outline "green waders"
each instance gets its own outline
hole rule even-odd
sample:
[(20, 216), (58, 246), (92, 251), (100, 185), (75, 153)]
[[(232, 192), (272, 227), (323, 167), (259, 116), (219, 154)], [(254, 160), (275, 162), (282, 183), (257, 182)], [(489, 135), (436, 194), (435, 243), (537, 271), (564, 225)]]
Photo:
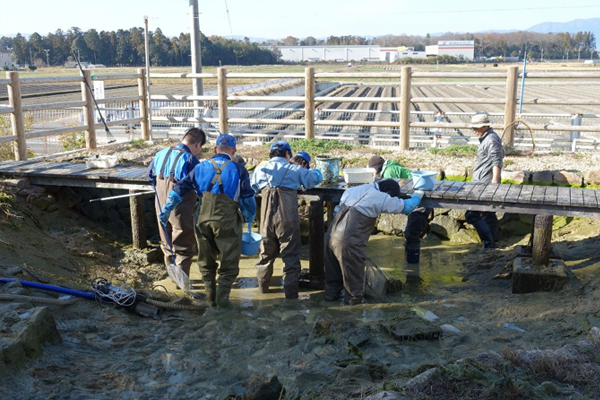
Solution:
[[(232, 285), (239, 272), (239, 262), (241, 253), (242, 225), (242, 217), (237, 203), (223, 193), (220, 172), (229, 161), (223, 164), (219, 169), (213, 159), (213, 164), (216, 174), (207, 191), (203, 193), (196, 230), (198, 243), (198, 266), (203, 278), (208, 299), (211, 304), (226, 308), (229, 304), (229, 296)], [(219, 185), (221, 193), (217, 194), (210, 192), (215, 182)], [(220, 259), (220, 266), (219, 266), (216, 259)], [(216, 279), (217, 270), (219, 275)]]

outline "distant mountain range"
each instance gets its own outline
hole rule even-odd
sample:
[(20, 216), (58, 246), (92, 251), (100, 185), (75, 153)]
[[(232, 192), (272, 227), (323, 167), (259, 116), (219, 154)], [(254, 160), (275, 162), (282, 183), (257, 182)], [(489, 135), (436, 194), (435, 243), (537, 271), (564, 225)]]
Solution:
[(590, 19), (579, 19), (563, 23), (547, 22), (538, 24), (531, 27), (526, 31), (545, 33), (567, 32), (574, 33), (582, 31), (588, 31), (593, 33), (596, 39), (596, 47), (600, 47), (600, 18), (592, 18)]

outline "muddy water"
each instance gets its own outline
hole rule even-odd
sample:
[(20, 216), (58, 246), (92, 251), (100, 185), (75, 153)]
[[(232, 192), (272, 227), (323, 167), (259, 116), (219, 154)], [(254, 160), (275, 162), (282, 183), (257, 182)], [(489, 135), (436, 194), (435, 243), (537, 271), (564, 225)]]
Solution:
[[(566, 336), (547, 334), (557, 331), (547, 298), (536, 294), (514, 299), (510, 294), (510, 281), (491, 281), (491, 276), (499, 271), (509, 258), (509, 251), (482, 252), (474, 246), (459, 247), (423, 242), (420, 266), (405, 263), (402, 239), (378, 235), (371, 238), (368, 250), (370, 256), (388, 275), (406, 282), (404, 289), (383, 303), (369, 303), (352, 307), (324, 302), (321, 291), (303, 291), (298, 300), (285, 300), (280, 285), (281, 261), (276, 262), (271, 294), (258, 293), (254, 267), (257, 257), (242, 257), (240, 278), (231, 295), (232, 307), (228, 310), (209, 309), (205, 312), (165, 311), (159, 320), (144, 318), (109, 307), (85, 301), (66, 308), (51, 307), (63, 340), (63, 344), (46, 347), (41, 358), (27, 361), (21, 368), (9, 370), (0, 383), (0, 398), (102, 399), (106, 398), (173, 399), (187, 398), (218, 399), (242, 395), (251, 376), (278, 377), (287, 389), (289, 396), (300, 395), (304, 398), (341, 399), (381, 388), (384, 382), (404, 383), (428, 365), (442, 364), (490, 350), (501, 352), (506, 345), (529, 347), (560, 345)], [(453, 330), (444, 332), (440, 340), (398, 341), (382, 330), (380, 323), (399, 316), (409, 326), (427, 312), (437, 326), (451, 326)], [(350, 364), (361, 364), (377, 371), (377, 378), (349, 381), (340, 378), (340, 371)], [(355, 347), (349, 346), (350, 335), (360, 330), (369, 339)], [(203, 290), (197, 270), (192, 266), (192, 279), (197, 290)], [(566, 293), (554, 298), (554, 306), (569, 300)], [(507, 323), (520, 327), (524, 331), (502, 328)], [(155, 283), (174, 289), (168, 280)], [(308, 268), (307, 253), (302, 260), (303, 268)], [(544, 325), (539, 324), (540, 314), (545, 320)]]

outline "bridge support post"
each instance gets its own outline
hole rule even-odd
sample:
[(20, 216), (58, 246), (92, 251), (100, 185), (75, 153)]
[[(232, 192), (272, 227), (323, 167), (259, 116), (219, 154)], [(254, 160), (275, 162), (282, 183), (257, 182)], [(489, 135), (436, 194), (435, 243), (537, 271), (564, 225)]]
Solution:
[(11, 114), (11, 122), (13, 135), (17, 137), (15, 145), (13, 146), (15, 159), (17, 161), (23, 161), (27, 160), (27, 149), (25, 135), (24, 119), (23, 114), (21, 98), (21, 94), (19, 76), (18, 72), (12, 71), (6, 72), (6, 77), (11, 81), (7, 88), (8, 94), (9, 104), (14, 110)]
[[(147, 247), (147, 238), (145, 226), (145, 212), (143, 196), (131, 196), (129, 199), (130, 204), (131, 222), (133, 249), (143, 249)], [(134, 190), (129, 190), (130, 195), (139, 192)]]
[[(505, 127), (515, 121), (516, 117), (517, 96), (518, 74), (518, 66), (508, 68), (508, 73), (506, 87), (506, 97), (505, 106), (504, 125)], [(503, 143), (506, 146), (514, 146), (514, 140), (515, 124), (504, 130)]]
[(301, 273), (300, 284), (304, 287), (314, 289), (323, 289), (325, 282), (324, 260), (325, 240), (324, 222), (323, 213), (323, 202), (319, 196), (303, 196), (309, 203), (309, 210), (308, 214), (309, 220), (309, 271), (307, 275), (305, 272)]
[(315, 84), (314, 67), (307, 67), (305, 70), (305, 138), (310, 139), (315, 137), (315, 103), (314, 99), (315, 95)]
[(536, 215), (534, 221), (532, 247), (532, 261), (534, 267), (540, 267), (548, 265), (550, 260), (551, 240), (553, 215)]
[(138, 79), (138, 93), (141, 98), (139, 101), (140, 117), (142, 118), (141, 125), (141, 135), (143, 140), (146, 141), (150, 140), (150, 129), (149, 102), (148, 90), (146, 76), (146, 72), (144, 68), (139, 68), (137, 71), (140, 76)]
[(221, 134), (229, 133), (228, 126), (228, 122), (227, 87), (227, 77), (226, 75), (227, 71), (225, 67), (221, 67), (217, 69), (218, 81), (218, 99), (219, 121), (219, 130)]
[(400, 121), (401, 125), (400, 130), (400, 150), (409, 150), (410, 130), (410, 121), (411, 77), (411, 67), (402, 67), (401, 78), (401, 90)]
[(532, 239), (531, 258), (526, 255), (516, 257), (513, 263), (512, 284), (512, 294), (529, 293), (539, 291), (550, 291), (559, 290), (564, 286), (568, 279), (564, 262), (559, 259), (551, 259), (551, 255), (552, 215), (535, 215)]

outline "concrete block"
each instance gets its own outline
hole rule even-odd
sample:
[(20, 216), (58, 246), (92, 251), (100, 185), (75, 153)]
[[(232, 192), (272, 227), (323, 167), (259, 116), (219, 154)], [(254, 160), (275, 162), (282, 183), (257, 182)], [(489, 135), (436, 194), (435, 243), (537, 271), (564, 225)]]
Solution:
[(538, 267), (534, 267), (531, 258), (527, 257), (516, 257), (513, 263), (512, 282), (512, 294), (530, 293), (540, 291), (557, 291), (562, 289), (568, 280), (567, 271), (566, 266), (562, 260), (551, 259), (548, 266)]

